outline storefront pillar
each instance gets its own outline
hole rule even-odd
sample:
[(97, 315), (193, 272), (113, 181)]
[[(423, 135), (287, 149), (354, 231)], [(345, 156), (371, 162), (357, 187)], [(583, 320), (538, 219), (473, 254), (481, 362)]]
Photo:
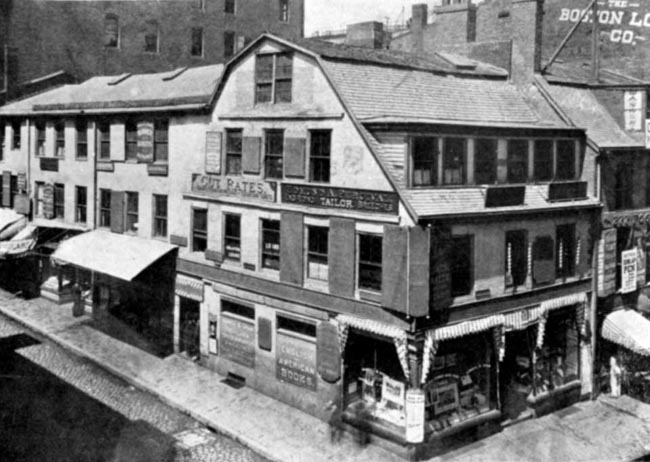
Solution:
[(180, 298), (178, 295), (174, 295), (173, 318), (173, 349), (174, 353), (179, 353), (180, 349)]
[(409, 388), (421, 388), (422, 384), (422, 365), (424, 346), (425, 332), (421, 332), (409, 335), (408, 340), (408, 362), (410, 374), (409, 381)]

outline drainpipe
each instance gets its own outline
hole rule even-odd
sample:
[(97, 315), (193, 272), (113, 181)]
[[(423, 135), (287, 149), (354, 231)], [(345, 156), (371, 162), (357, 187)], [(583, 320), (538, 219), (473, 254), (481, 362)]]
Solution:
[(590, 307), (591, 352), (592, 356), (591, 361), (592, 365), (591, 376), (591, 400), (595, 400), (598, 394), (596, 388), (599, 378), (597, 371), (597, 313), (598, 291), (598, 254), (602, 238), (600, 222), (598, 220), (595, 225), (598, 238), (595, 242), (596, 247), (592, 252), (592, 270), (591, 289), (592, 293)]

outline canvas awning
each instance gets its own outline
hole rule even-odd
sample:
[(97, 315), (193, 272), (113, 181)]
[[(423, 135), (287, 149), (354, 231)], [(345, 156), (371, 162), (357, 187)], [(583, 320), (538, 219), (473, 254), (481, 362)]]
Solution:
[(0, 241), (10, 239), (25, 227), (27, 223), (27, 218), (23, 215), (19, 214), (12, 209), (0, 208)]
[(131, 281), (149, 266), (176, 248), (176, 247), (160, 241), (113, 233), (103, 230), (96, 230), (67, 239), (60, 243), (58, 248), (52, 255), (55, 261), (65, 264), (69, 264), (108, 275), (126, 281)]
[(35, 247), (36, 243), (36, 226), (28, 225), (9, 240), (0, 242), (0, 259), (18, 258), (23, 256)]
[(606, 339), (623, 346), (636, 353), (650, 357), (650, 321), (634, 310), (624, 309), (610, 313), (605, 319), (602, 329), (602, 336)]

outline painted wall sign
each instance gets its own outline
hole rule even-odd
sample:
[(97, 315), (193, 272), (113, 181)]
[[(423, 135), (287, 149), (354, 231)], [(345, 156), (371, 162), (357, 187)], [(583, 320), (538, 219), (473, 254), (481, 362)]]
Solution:
[(319, 375), (326, 381), (330, 383), (335, 383), (341, 378), (341, 357), (340, 346), (337, 327), (329, 322), (320, 322), (317, 328), (317, 367)]
[(621, 293), (627, 293), (635, 291), (637, 287), (637, 251), (635, 248), (621, 252)]
[(276, 341), (277, 345), (276, 350), (276, 376), (280, 381), (289, 383), (304, 388), (312, 390), (316, 390), (317, 386), (316, 377), (316, 344), (312, 342), (281, 333), (278, 333)]
[(154, 139), (153, 141), (154, 133), (154, 126), (153, 122), (139, 122), (137, 126), (137, 154), (136, 154), (138, 162), (144, 163), (153, 162)]
[(239, 197), (260, 200), (268, 202), (275, 202), (277, 184), (272, 182), (244, 179), (240, 177), (219, 177), (211, 175), (204, 175), (200, 174), (193, 177), (192, 186), (192, 192), (203, 194), (214, 197), (227, 196)]
[(26, 192), (27, 188), (27, 184), (26, 173), (18, 173), (17, 176), (17, 187), (20, 192)]
[(408, 389), (406, 392), (405, 404), (406, 418), (406, 441), (410, 443), (421, 443), (424, 439), (425, 407), (425, 398), (423, 390), (417, 389)]
[(624, 94), (624, 117), (625, 129), (629, 131), (642, 131), (644, 127), (643, 106), (644, 108), (644, 94), (640, 91), (626, 91)]
[(222, 155), (222, 133), (217, 131), (207, 131), (206, 134), (205, 161), (205, 173), (219, 174), (221, 173)]
[(31, 249), (35, 244), (35, 239), (23, 239), (19, 240), (13, 240), (0, 242), (0, 256), (13, 255), (19, 254), (27, 251)]
[(58, 172), (59, 168), (59, 159), (53, 158), (41, 158), (39, 159), (40, 163), (40, 169), (43, 171), (47, 171)]
[(616, 245), (617, 235), (616, 228), (612, 228), (603, 230), (602, 237), (599, 243), (598, 250), (598, 296), (607, 296), (613, 293), (616, 289)]
[(390, 192), (363, 190), (292, 184), (282, 183), (282, 202), (305, 205), (316, 207), (351, 210), (369, 212), (393, 214), (398, 214), (398, 198), (397, 194)]
[(253, 320), (247, 321), (229, 316), (225, 313), (222, 313), (220, 342), (221, 350), (221, 356), (232, 361), (247, 367), (253, 368), (255, 364), (255, 328)]

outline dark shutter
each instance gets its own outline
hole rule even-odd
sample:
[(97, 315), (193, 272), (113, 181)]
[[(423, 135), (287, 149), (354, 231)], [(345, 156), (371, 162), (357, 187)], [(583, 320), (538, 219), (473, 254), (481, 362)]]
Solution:
[(355, 222), (351, 219), (332, 217), (330, 221), (330, 235), (328, 252), (329, 266), (329, 290), (331, 294), (348, 297), (353, 297), (355, 289), (355, 263), (356, 259), (355, 246)]
[(305, 162), (306, 142), (306, 138), (285, 138), (284, 143), (284, 156), (285, 174), (290, 177), (303, 178), (305, 177)]
[(408, 228), (390, 225), (385, 225), (382, 246), (382, 297), (381, 302), (384, 307), (402, 312), (406, 312), (407, 287), (408, 269), (407, 255), (408, 245)]
[(430, 232), (429, 228), (417, 226), (409, 230), (409, 279), (408, 302), (408, 313), (413, 316), (426, 316), (429, 312), (430, 290), (430, 258), (429, 251)]
[(266, 318), (260, 317), (258, 320), (258, 344), (260, 349), (268, 351), (272, 351), (272, 321)]
[(447, 228), (439, 228), (434, 230), (431, 242), (431, 258), (430, 263), (431, 273), (430, 275), (431, 287), (432, 309), (437, 310), (445, 309), (450, 306), (452, 300), (451, 291), (451, 271), (449, 257), (450, 259), (451, 231)]
[(124, 233), (124, 209), (125, 193), (122, 191), (111, 191), (111, 231), (117, 233)]
[(242, 144), (242, 173), (259, 174), (261, 170), (260, 154), (261, 148), (261, 137), (243, 137)]
[(302, 285), (303, 280), (303, 244), (304, 236), (303, 215), (299, 213), (285, 212), (281, 213), (280, 232), (280, 281), (300, 285)]
[(540, 236), (535, 240), (533, 248), (533, 282), (535, 285), (548, 284), (554, 282), (555, 278), (554, 242), (551, 236)]
[(2, 175), (2, 207), (11, 207), (11, 171), (4, 171)]

